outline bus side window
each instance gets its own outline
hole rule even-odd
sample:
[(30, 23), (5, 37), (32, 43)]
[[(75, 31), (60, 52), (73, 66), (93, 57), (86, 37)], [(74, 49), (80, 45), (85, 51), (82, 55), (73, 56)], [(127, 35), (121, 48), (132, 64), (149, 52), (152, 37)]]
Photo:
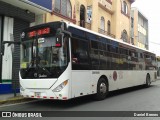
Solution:
[(75, 70), (86, 70), (90, 69), (89, 65), (89, 61), (88, 48), (88, 42), (86, 41), (76, 39), (72, 39), (72, 69)]

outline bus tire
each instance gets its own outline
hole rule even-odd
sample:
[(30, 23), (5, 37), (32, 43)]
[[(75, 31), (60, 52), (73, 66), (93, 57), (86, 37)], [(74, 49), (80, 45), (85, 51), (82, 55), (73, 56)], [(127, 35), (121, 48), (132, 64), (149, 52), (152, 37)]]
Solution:
[(146, 82), (145, 87), (150, 87), (151, 85), (150, 75), (148, 73), (146, 77)]
[(108, 93), (108, 83), (107, 82), (104, 78), (100, 78), (97, 84), (97, 92), (94, 96), (95, 100), (99, 100), (97, 101), (104, 100), (105, 99)]

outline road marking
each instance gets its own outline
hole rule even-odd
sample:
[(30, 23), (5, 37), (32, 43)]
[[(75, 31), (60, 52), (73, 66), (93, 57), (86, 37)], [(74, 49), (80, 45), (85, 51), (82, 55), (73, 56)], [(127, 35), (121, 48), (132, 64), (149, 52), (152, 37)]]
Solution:
[(9, 104), (5, 105), (5, 104), (1, 106), (0, 107), (0, 108), (13, 106), (18, 105), (30, 103), (35, 102), (42, 101), (40, 100), (31, 100), (33, 101), (21, 102), (22, 103)]

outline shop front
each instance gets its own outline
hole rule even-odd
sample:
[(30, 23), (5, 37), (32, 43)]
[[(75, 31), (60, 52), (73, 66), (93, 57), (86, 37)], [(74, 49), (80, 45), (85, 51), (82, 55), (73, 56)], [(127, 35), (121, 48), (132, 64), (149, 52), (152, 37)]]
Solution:
[[(46, 6), (48, 5), (43, 6), (42, 3), (36, 2), (35, 0), (1, 0), (0, 3), (0, 51), (1, 49), (2, 41), (20, 41), (20, 34), (23, 29), (37, 24), (44, 23), (46, 19), (43, 19), (43, 15), (46, 13), (51, 12), (51, 8)], [(13, 88), (19, 89), (19, 77), (20, 57), (20, 46), (15, 44), (14, 49), (14, 53), (10, 45), (9, 48), (7, 44), (6, 43), (5, 48), (4, 54), (2, 57), (0, 54), (0, 94), (10, 93), (13, 92)], [(51, 4), (51, 0), (46, 1), (46, 0), (45, 1)]]

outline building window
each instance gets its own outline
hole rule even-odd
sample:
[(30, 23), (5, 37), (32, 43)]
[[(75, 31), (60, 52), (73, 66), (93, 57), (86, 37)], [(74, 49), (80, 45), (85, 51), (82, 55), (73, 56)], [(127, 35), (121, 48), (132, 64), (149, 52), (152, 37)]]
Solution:
[(122, 3), (122, 12), (127, 15), (128, 13), (128, 7), (126, 2), (124, 0)]
[(123, 30), (122, 35), (121, 33), (121, 38), (124, 42), (128, 42), (128, 35), (126, 30)]
[(100, 28), (105, 31), (105, 20), (103, 16), (101, 18), (101, 24)]
[(54, 0), (54, 11), (61, 14), (70, 18), (72, 17), (72, 8), (70, 0)]
[(134, 26), (134, 20), (132, 16), (131, 18), (131, 28), (135, 27)]
[(80, 25), (81, 27), (85, 27), (85, 16), (86, 12), (85, 7), (86, 6), (82, 5), (80, 7)]
[(134, 45), (134, 38), (131, 38), (131, 44)]
[(89, 49), (88, 45), (89, 45), (88, 41), (81, 40), (76, 38), (74, 38), (71, 40), (72, 48), (72, 69), (75, 70), (89, 70), (90, 68), (90, 67), (89, 55), (88, 50), (89, 52), (88, 47)]
[(112, 33), (111, 32), (111, 25), (110, 21), (107, 22), (108, 30), (108, 34)]

